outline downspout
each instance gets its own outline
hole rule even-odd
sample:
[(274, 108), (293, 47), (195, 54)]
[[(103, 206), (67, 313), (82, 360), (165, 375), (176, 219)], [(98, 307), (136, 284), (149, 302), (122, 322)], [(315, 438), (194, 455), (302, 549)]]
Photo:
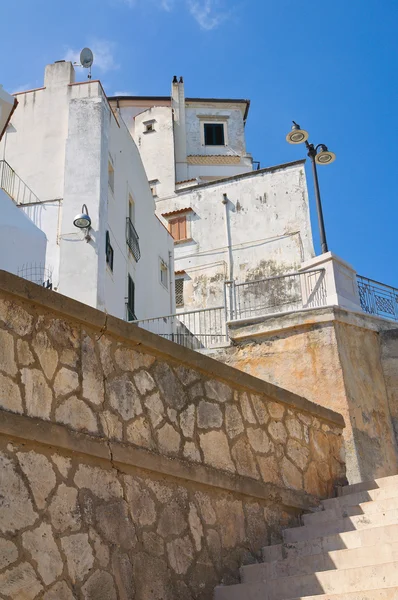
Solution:
[(174, 314), (175, 312), (175, 302), (173, 302), (173, 290), (175, 290), (174, 281), (174, 268), (173, 251), (169, 250), (168, 252), (169, 260), (169, 271), (170, 275), (169, 279), (170, 291), (169, 297), (170, 295), (170, 314)]
[(232, 321), (234, 315), (233, 298), (233, 290), (234, 272), (233, 257), (231, 237), (230, 216), (228, 206), (229, 201), (226, 193), (224, 192), (222, 202), (225, 207), (225, 220), (226, 224), (227, 244), (228, 251), (229, 273), (229, 281), (225, 283), (229, 283), (229, 288), (230, 318)]

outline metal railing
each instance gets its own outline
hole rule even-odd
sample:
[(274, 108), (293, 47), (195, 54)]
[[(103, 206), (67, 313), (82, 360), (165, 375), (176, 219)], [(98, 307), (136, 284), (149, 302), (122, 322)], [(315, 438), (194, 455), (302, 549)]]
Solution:
[(18, 276), (48, 289), (52, 289), (52, 270), (47, 268), (41, 263), (27, 263), (19, 267), (17, 271)]
[(132, 310), (128, 303), (126, 301), (125, 307), (126, 305), (126, 320), (129, 322), (136, 322), (137, 320), (137, 318), (135, 314)]
[(369, 314), (376, 315), (385, 318), (398, 321), (398, 289), (367, 278), (357, 274), (357, 279), (360, 302), (363, 311)]
[(294, 273), (257, 280), (247, 281), (242, 283), (226, 282), (226, 289), (225, 298), (227, 309), (227, 316), (229, 320), (236, 320), (243, 319), (281, 312), (290, 312), (306, 308), (316, 308), (327, 304), (327, 293), (324, 269)]
[(38, 197), (16, 173), (5, 160), (0, 160), (0, 188), (4, 190), (17, 205), (36, 203), (40, 202)]
[(224, 306), (214, 308), (202, 309), (150, 319), (140, 320), (134, 321), (135, 324), (149, 331), (183, 346), (189, 348), (196, 350), (220, 346), (228, 342), (228, 336), (226, 323), (225, 310)]
[(126, 223), (126, 241), (136, 261), (140, 260), (141, 254), (139, 244), (139, 237), (133, 224), (130, 218), (127, 216)]

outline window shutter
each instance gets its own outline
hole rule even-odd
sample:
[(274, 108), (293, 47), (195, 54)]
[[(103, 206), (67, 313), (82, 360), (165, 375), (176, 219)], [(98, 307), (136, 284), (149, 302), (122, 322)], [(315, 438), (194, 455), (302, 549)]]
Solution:
[(182, 240), (187, 238), (186, 218), (186, 216), (179, 218), (179, 239)]

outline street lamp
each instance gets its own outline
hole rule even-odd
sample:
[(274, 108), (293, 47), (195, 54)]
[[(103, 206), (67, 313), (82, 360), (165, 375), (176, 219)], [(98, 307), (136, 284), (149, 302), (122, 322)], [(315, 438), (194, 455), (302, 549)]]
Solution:
[(293, 121), (292, 129), (286, 137), (287, 142), (291, 144), (299, 144), (304, 142), (308, 151), (308, 156), (311, 158), (315, 192), (317, 212), (322, 254), (328, 252), (321, 200), (319, 186), (317, 170), (317, 164), (322, 165), (329, 164), (335, 160), (336, 156), (333, 152), (329, 151), (325, 144), (319, 144), (316, 146), (308, 142), (309, 135), (307, 131), (301, 129), (299, 125)]

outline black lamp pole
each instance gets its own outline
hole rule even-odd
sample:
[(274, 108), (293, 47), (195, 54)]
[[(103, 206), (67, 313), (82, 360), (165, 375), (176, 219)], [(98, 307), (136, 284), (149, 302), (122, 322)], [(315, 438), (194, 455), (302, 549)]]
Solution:
[(311, 159), (314, 182), (315, 196), (319, 230), (320, 236), (321, 252), (324, 253), (328, 252), (328, 247), (326, 237), (325, 227), (324, 222), (322, 205), (321, 201), (317, 169), (315, 158), (317, 154), (317, 151), (313, 144), (309, 144), (307, 140), (305, 143), (308, 151), (308, 155)]

